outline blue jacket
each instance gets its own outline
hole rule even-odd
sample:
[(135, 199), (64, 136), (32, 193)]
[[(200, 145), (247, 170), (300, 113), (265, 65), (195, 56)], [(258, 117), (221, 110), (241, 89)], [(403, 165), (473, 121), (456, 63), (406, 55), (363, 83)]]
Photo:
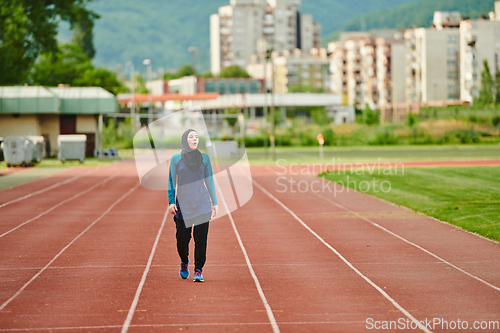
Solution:
[(176, 218), (183, 220), (188, 220), (204, 214), (210, 213), (213, 205), (218, 205), (213, 177), (212, 169), (210, 159), (208, 154), (202, 152), (203, 161), (199, 169), (193, 172), (187, 166), (182, 159), (181, 153), (175, 153), (170, 161), (168, 189), (169, 205), (175, 203), (177, 207)]

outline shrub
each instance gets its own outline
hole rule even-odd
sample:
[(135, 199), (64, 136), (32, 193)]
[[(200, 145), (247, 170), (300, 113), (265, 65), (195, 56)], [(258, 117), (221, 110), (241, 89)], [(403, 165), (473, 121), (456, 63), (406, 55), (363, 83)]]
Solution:
[(398, 136), (393, 134), (394, 133), (387, 128), (383, 131), (381, 131), (377, 133), (375, 139), (369, 141), (370, 146), (371, 145), (390, 145), (397, 144), (399, 140)]
[(498, 127), (500, 124), (500, 116), (495, 116), (492, 118), (492, 122), (493, 126)]
[(324, 145), (327, 146), (331, 146), (336, 144), (336, 137), (335, 133), (331, 127), (327, 126), (326, 126), (319, 129), (315, 132), (315, 137), (317, 142), (317, 134), (322, 133), (324, 141)]

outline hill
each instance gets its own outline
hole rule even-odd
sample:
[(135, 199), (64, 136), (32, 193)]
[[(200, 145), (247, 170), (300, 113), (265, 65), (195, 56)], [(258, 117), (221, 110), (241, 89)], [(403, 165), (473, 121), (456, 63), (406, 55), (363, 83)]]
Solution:
[[(493, 11), (495, 0), (421, 0), (415, 3), (404, 4), (399, 7), (376, 11), (355, 17), (341, 28), (347, 31), (368, 30), (376, 28), (393, 28), (404, 29), (411, 26), (422, 27), (428, 27), (432, 24), (433, 14), (436, 11), (460, 11), (463, 17), (475, 18), (488, 14), (488, 12)], [(330, 41), (334, 39), (334, 35), (331, 35)]]
[[(218, 7), (228, 4), (230, 0), (192, 0), (188, 1), (144, 0), (97, 0), (89, 4), (89, 8), (97, 12), (102, 17), (95, 22), (94, 37), (94, 42), (97, 52), (93, 62), (98, 66), (105, 66), (114, 70), (120, 65), (124, 67), (127, 62), (132, 60), (139, 71), (144, 71), (143, 59), (150, 58), (154, 69), (162, 67), (166, 70), (179, 67), (182, 63), (191, 63), (191, 56), (187, 50), (189, 46), (197, 46), (199, 50), (197, 65), (199, 71), (209, 71), (209, 16), (217, 11)], [(404, 3), (410, 3), (417, 0), (379, 0), (375, 1), (357, 0), (302, 0), (302, 13), (312, 14), (316, 21), (322, 25), (322, 33), (327, 34), (341, 28), (353, 17), (379, 9), (391, 8)], [(59, 38), (62, 42), (70, 40), (70, 34), (67, 25), (62, 25)]]

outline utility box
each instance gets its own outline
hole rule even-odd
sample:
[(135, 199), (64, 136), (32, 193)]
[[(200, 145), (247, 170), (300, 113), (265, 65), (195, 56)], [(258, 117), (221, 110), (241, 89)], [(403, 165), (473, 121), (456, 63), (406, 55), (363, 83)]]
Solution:
[(86, 135), (59, 135), (58, 140), (58, 159), (63, 163), (68, 160), (77, 160), (83, 163), (85, 159), (86, 143)]
[(45, 142), (44, 137), (42, 136), (28, 136), (28, 140), (29, 139), (32, 141), (33, 145), (33, 154), (32, 152), (33, 162), (35, 162), (40, 163), (42, 159), (46, 157)]
[(33, 155), (33, 142), (24, 136), (12, 136), (6, 138), (2, 144), (3, 148), (4, 156), (6, 163), (8, 167), (17, 165), (26, 166), (32, 165)]

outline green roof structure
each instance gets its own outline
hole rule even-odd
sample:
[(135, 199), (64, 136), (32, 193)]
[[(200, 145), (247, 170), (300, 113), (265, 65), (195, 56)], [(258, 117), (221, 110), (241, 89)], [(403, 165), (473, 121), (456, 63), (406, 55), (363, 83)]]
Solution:
[(99, 87), (64, 87), (58, 88), (35, 86), (4, 86), (0, 88), (0, 114), (99, 114), (114, 113), (118, 112), (118, 103), (116, 97), (104, 89)]

